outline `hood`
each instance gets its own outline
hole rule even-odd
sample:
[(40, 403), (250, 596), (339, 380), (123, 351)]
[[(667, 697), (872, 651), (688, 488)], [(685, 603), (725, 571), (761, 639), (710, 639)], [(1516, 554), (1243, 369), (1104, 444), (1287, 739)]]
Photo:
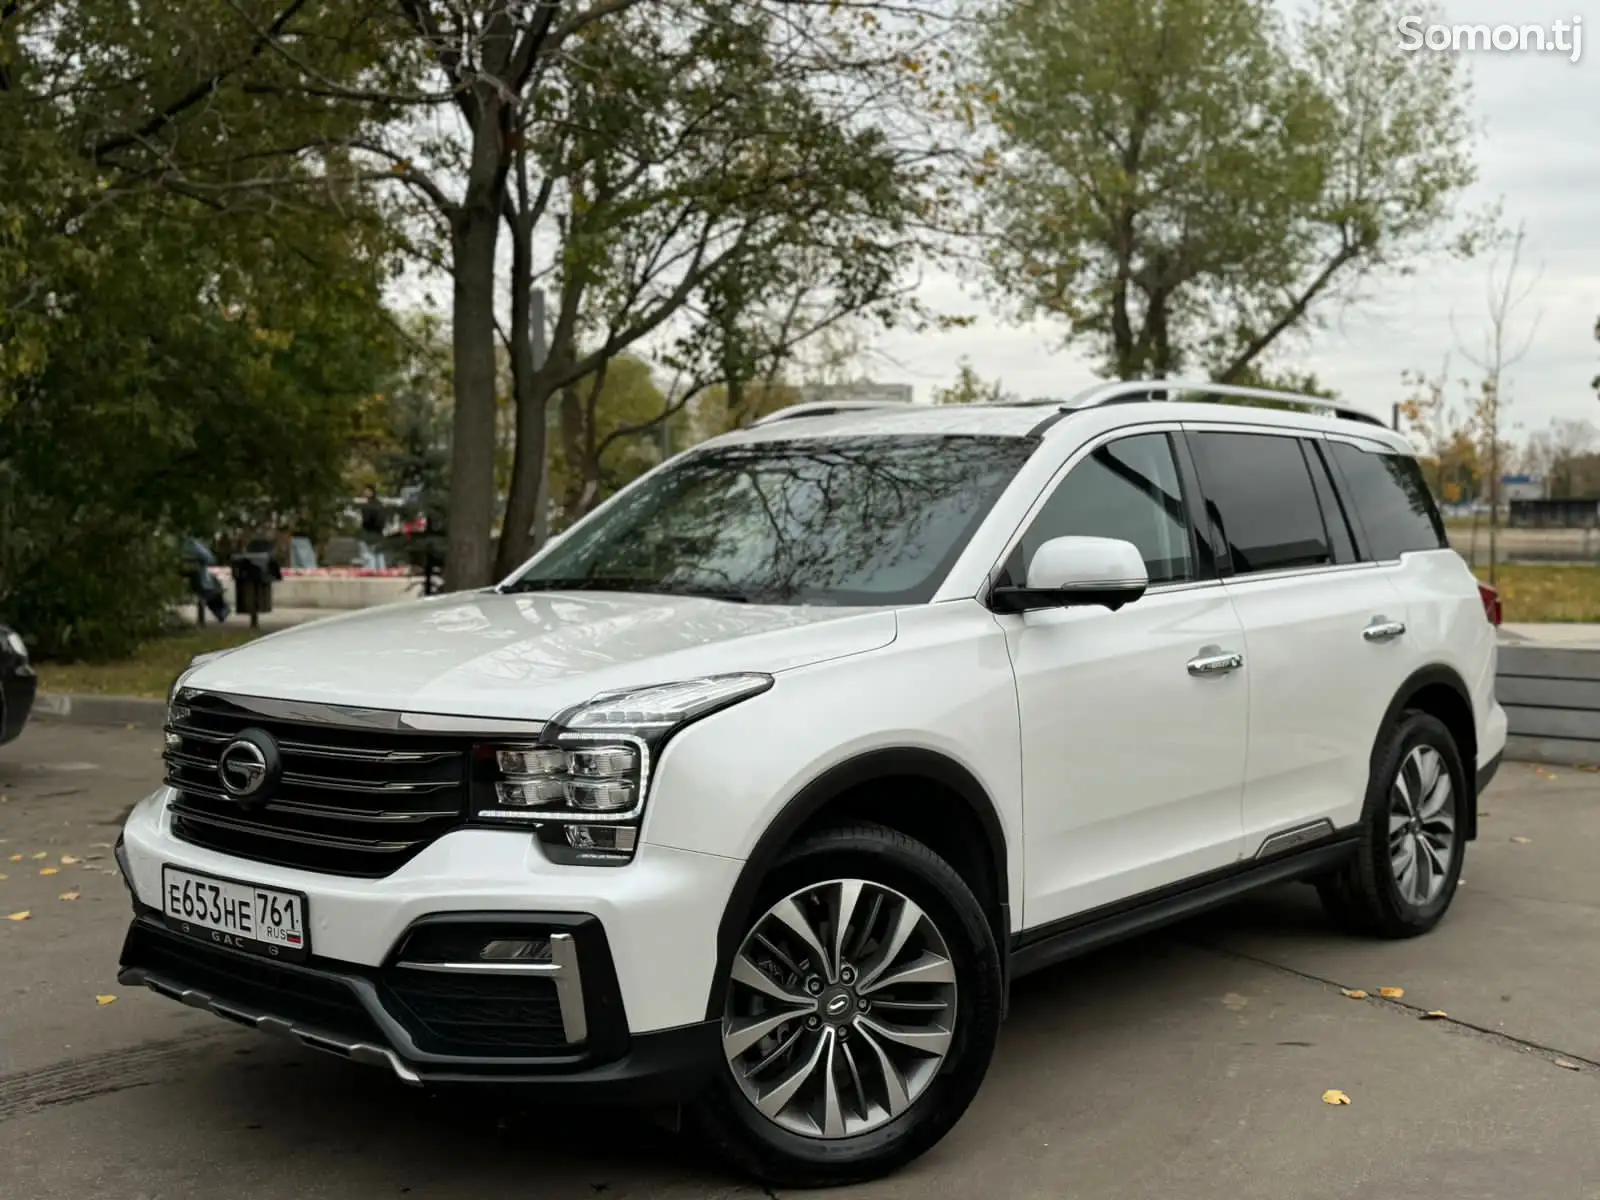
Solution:
[(547, 592), (520, 594), (460, 593), (353, 613), (275, 633), (203, 664), (184, 680), (185, 686), (249, 696), (429, 713), (540, 720), (603, 691), (739, 671), (777, 672), (876, 649), (894, 641), (897, 620), (891, 610), (737, 604), (703, 598), (615, 593)]

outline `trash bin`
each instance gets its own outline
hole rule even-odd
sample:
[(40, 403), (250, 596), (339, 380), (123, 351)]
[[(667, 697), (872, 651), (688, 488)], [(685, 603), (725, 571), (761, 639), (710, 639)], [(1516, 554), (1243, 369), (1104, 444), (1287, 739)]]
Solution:
[(282, 575), (273, 555), (265, 551), (249, 551), (232, 556), (231, 562), (236, 598), (237, 613), (250, 615), (252, 628), (259, 627), (259, 614), (272, 612), (272, 582)]

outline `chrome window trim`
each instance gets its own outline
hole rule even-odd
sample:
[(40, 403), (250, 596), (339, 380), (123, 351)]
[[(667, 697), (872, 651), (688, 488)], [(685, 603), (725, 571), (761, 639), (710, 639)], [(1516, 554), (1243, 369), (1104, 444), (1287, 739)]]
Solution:
[(1401, 451), (1385, 443), (1341, 433), (1319, 433), (1322, 440), (1347, 444), (1365, 452), (1401, 457), (1402, 456), (1415, 458), (1417, 455), (1406, 455)]
[(1332, 564), (1230, 575), (1221, 581), (1228, 586), (1246, 585), (1259, 581), (1271, 581), (1377, 569), (1396, 564), (1370, 560), (1354, 563)]
[(264, 720), (391, 732), (455, 733), (538, 737), (543, 728), (543, 722), (517, 719), (473, 717), (448, 714), (422, 713), (243, 695), (207, 689), (184, 687), (177, 692), (173, 703), (190, 704), (201, 698), (215, 698)]

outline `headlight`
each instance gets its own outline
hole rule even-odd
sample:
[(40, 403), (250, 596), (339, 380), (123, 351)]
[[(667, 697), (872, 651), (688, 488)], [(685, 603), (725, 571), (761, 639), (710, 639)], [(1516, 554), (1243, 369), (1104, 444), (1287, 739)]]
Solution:
[(536, 744), (486, 743), (475, 748), (472, 815), (485, 823), (534, 825), (553, 861), (619, 864), (630, 860), (636, 847), (638, 828), (651, 782), (652, 764), (670, 737), (687, 724), (768, 689), (774, 680), (766, 674), (732, 674), (602, 694), (560, 713), (545, 725)]
[(24, 663), (28, 662), (28, 652), (25, 644), (19, 633), (7, 630), (4, 641), (8, 649)]

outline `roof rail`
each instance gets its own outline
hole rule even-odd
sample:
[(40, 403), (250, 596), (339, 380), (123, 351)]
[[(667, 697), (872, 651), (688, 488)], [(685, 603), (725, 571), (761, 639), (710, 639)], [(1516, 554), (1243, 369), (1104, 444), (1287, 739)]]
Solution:
[(831, 415), (849, 411), (895, 409), (904, 410), (909, 406), (903, 401), (841, 400), (843, 401), (822, 401), (793, 404), (753, 421), (750, 428), (756, 428), (791, 419)]
[(1267, 401), (1388, 429), (1388, 425), (1376, 416), (1324, 398), (1277, 390), (1199, 381), (1167, 380), (1139, 380), (1107, 383), (1086, 390), (1067, 403), (1073, 410), (1117, 403), (1169, 400), (1190, 394), (1203, 401), (1234, 398), (1246, 400)]

